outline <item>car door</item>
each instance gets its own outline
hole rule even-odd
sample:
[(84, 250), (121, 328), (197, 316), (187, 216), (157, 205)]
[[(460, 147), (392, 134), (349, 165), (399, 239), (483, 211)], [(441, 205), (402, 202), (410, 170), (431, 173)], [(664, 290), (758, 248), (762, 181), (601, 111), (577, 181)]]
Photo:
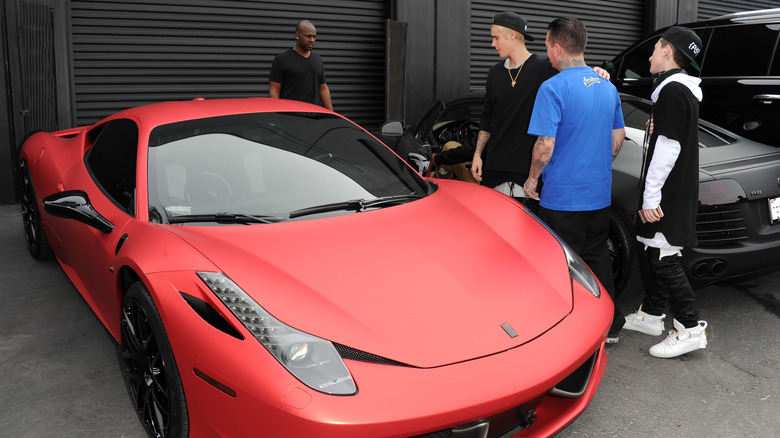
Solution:
[(705, 56), (701, 66), (702, 88), (704, 97), (700, 107), (700, 118), (724, 127), (731, 131), (756, 141), (780, 147), (780, 140), (776, 134), (776, 128), (780, 122), (780, 78), (776, 59), (774, 70), (770, 71), (770, 67), (780, 33), (780, 24), (761, 24), (736, 24), (714, 27), (709, 40), (705, 45)]
[(63, 185), (66, 190), (79, 190), (86, 193), (92, 206), (102, 216), (115, 227), (107, 233), (76, 220), (69, 220), (65, 225), (68, 231), (59, 234), (67, 255), (62, 266), (107, 327), (114, 327), (119, 316), (118, 310), (120, 301), (118, 273), (114, 271), (113, 266), (119, 244), (123, 241), (124, 230), (135, 218), (136, 161), (138, 144), (138, 126), (133, 120), (119, 119), (110, 121), (91, 130), (88, 135), (94, 144), (86, 152), (83, 166), (76, 166), (63, 177)]

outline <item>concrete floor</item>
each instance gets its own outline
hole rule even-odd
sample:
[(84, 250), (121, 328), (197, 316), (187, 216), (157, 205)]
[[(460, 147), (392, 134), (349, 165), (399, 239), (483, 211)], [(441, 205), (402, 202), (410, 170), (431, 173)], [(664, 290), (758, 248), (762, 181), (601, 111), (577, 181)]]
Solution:
[[(594, 399), (584, 414), (560, 433), (558, 437), (780, 437), (780, 272), (732, 285), (712, 286), (698, 292), (698, 302), (702, 318), (708, 320), (710, 347), (675, 359), (661, 360), (649, 356), (648, 348), (661, 339), (634, 332), (623, 333), (619, 344), (609, 347), (607, 372)], [(112, 339), (55, 262), (39, 262), (32, 259), (25, 248), (19, 206), (0, 206), (0, 329), (0, 437), (145, 437), (143, 431), (133, 411), (120, 374)], [(639, 297), (633, 297), (620, 305), (628, 312), (637, 306)]]

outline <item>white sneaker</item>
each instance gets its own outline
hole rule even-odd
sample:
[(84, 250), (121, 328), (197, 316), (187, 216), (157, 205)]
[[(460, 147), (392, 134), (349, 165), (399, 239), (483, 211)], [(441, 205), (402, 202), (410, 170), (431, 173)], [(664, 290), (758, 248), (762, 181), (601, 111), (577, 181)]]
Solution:
[(665, 314), (658, 316), (650, 315), (642, 311), (642, 306), (640, 305), (639, 309), (634, 313), (625, 316), (626, 322), (622, 329), (633, 330), (654, 336), (658, 336), (664, 333), (664, 324)]
[(649, 353), (653, 356), (661, 358), (672, 358), (699, 349), (706, 348), (707, 344), (706, 334), (705, 330), (708, 325), (706, 321), (698, 321), (698, 326), (691, 328), (686, 328), (675, 319), (673, 322), (675, 329), (669, 331), (669, 335), (664, 341), (651, 347)]

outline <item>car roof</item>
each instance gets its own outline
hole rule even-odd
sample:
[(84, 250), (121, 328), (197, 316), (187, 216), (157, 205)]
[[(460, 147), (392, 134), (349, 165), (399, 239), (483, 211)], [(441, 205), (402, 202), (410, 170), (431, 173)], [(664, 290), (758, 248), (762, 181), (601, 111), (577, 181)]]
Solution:
[[(671, 26), (681, 26), (691, 28), (706, 28), (730, 24), (780, 23), (780, 8), (767, 9), (730, 13), (710, 18), (705, 20), (685, 23), (675, 24), (658, 29), (652, 32), (649, 37), (641, 39), (640, 42), (659, 35)], [(634, 43), (629, 49), (635, 46)]]
[(633, 43), (612, 58), (613, 61), (621, 58), (641, 44), (645, 43), (649, 40), (657, 38), (672, 26), (681, 26), (701, 30), (731, 24), (743, 24), (780, 23), (780, 8), (738, 12), (717, 16), (706, 20), (700, 21), (669, 25), (655, 30), (646, 36)]
[(329, 113), (330, 111), (320, 106), (303, 102), (281, 99), (275, 99), (264, 97), (255, 98), (217, 99), (209, 99), (197, 98), (185, 101), (174, 101), (155, 103), (132, 108), (118, 112), (94, 124), (99, 125), (111, 119), (124, 118), (136, 118), (153, 126), (157, 126), (181, 121), (219, 116), (258, 112), (322, 112)]
[(706, 21), (708, 25), (711, 22), (717, 21), (741, 23), (751, 23), (772, 22), (776, 22), (780, 21), (780, 8), (774, 8), (770, 9), (766, 9), (750, 11), (746, 11), (731, 13), (711, 18)]

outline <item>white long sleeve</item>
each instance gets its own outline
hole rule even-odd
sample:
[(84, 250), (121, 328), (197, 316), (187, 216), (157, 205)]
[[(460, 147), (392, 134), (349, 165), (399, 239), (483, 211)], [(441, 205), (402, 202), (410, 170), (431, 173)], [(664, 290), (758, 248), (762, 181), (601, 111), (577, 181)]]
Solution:
[(678, 141), (669, 139), (663, 135), (659, 135), (655, 147), (654, 153), (647, 171), (646, 180), (643, 196), (643, 209), (654, 209), (659, 206), (662, 198), (661, 190), (673, 167), (681, 151), (681, 146)]

